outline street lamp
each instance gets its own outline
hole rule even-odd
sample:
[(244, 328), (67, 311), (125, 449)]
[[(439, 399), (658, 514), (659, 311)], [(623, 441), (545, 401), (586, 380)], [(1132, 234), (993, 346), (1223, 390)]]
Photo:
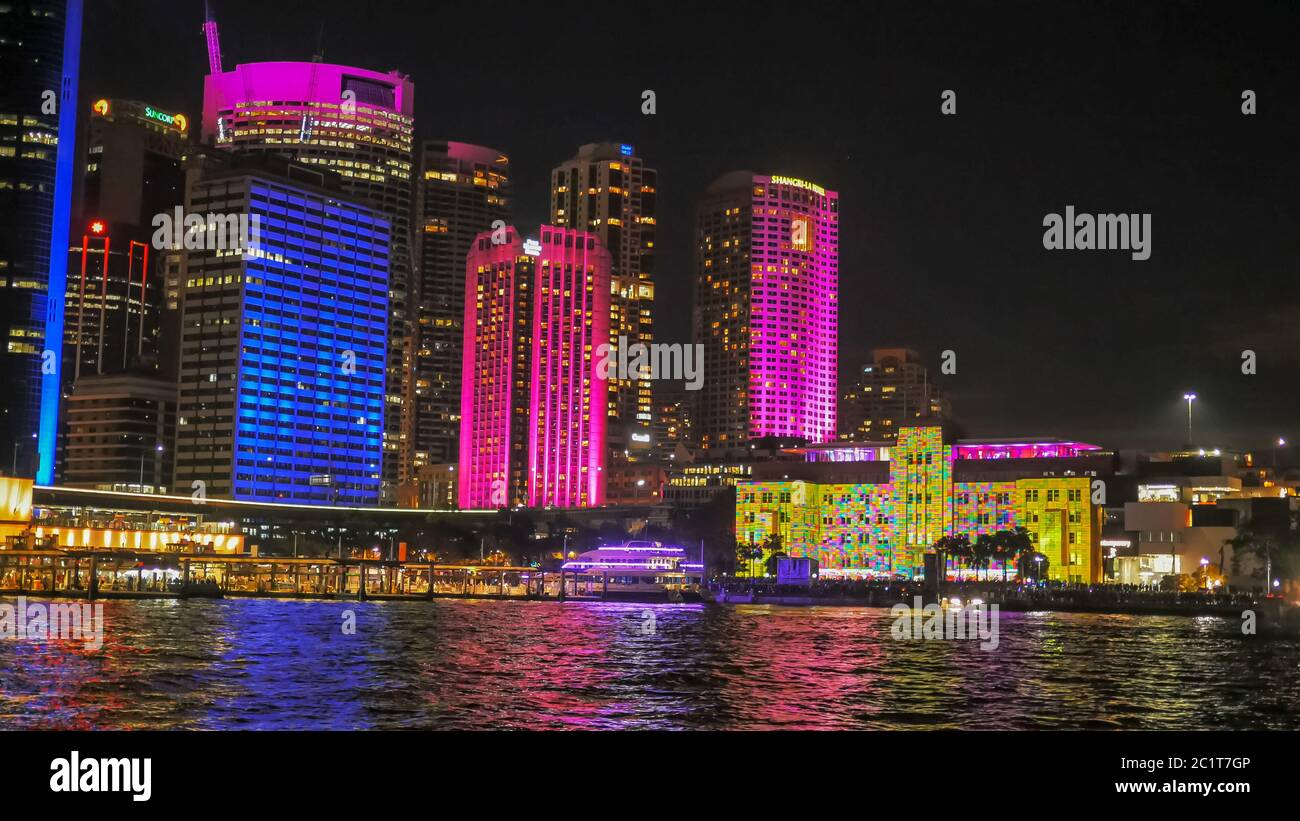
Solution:
[[(140, 459), (139, 482), (141, 492), (144, 492), (144, 483), (143, 479), (144, 475), (144, 468), (146, 451), (142, 450)], [(161, 454), (163, 450), (163, 444), (157, 444), (155, 449), (156, 453)]]
[(1194, 393), (1185, 393), (1182, 398), (1187, 401), (1188, 415), (1188, 446), (1190, 447), (1192, 443), (1192, 403), (1198, 396)]

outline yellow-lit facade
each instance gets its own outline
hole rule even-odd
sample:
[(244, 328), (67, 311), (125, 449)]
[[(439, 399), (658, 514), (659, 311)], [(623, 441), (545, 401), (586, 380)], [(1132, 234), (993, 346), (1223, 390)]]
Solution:
[(944, 444), (940, 426), (901, 427), (896, 445), (879, 451), (888, 461), (888, 482), (822, 482), (797, 479), (772, 481), (744, 480), (737, 482), (736, 537), (740, 543), (763, 545), (773, 533), (779, 536), (781, 549), (790, 555), (816, 558), (822, 568), (848, 571), (850, 575), (919, 575), (925, 555), (942, 536), (964, 534), (974, 540), (978, 535), (1023, 527), (1047, 562), (1045, 577), (1055, 580), (1080, 583), (1098, 582), (1101, 574), (1100, 541), (1101, 510), (1092, 500), (1092, 480), (1086, 476), (1027, 477), (1004, 481), (954, 482), (954, 447)]
[(33, 520), (33, 480), (0, 476), (0, 549), (11, 546), (53, 548), (63, 550), (127, 550), (131, 551), (236, 554), (244, 553), (244, 537), (235, 524), (190, 522), (182, 525), (186, 517), (161, 516), (153, 518), (148, 528), (133, 527), (124, 513), (111, 516), (108, 526), (80, 526)]

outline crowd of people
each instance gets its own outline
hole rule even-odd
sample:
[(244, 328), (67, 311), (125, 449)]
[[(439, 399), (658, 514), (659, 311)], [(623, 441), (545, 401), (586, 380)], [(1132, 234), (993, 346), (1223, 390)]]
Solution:
[(1048, 581), (1023, 583), (1016, 581), (944, 581), (938, 591), (927, 587), (924, 581), (895, 579), (815, 579), (807, 585), (780, 584), (770, 578), (725, 577), (712, 581), (711, 588), (716, 592), (736, 596), (743, 595), (801, 597), (817, 599), (858, 601), (868, 604), (909, 601), (915, 596), (940, 595), (968, 600), (978, 598), (990, 603), (1097, 608), (1113, 607), (1120, 609), (1246, 607), (1263, 599), (1263, 591), (1220, 589), (1209, 591), (1182, 592), (1160, 589), (1157, 585), (1089, 584)]

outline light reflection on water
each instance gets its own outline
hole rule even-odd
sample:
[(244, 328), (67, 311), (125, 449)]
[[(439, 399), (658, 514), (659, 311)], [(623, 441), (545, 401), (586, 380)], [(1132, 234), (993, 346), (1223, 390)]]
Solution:
[[(468, 601), (363, 603), (232, 599), (221, 601), (104, 601), (106, 644), (96, 653), (75, 642), (0, 641), (0, 728), (349, 729), (353, 728), (674, 729), (1079, 728), (1300, 728), (1300, 641), (1241, 634), (1238, 619), (1003, 612), (997, 650), (982, 652), (976, 642), (894, 641), (887, 609)], [(340, 627), (346, 610), (356, 613), (356, 635), (344, 635)], [(653, 614), (653, 632), (647, 632), (646, 610)]]

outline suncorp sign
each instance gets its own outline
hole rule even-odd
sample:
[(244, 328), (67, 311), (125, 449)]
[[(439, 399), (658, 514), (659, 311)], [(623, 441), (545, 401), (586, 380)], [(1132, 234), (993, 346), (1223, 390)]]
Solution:
[(186, 117), (182, 114), (169, 114), (146, 105), (144, 112), (145, 117), (174, 127), (183, 132), (187, 130), (188, 122)]

